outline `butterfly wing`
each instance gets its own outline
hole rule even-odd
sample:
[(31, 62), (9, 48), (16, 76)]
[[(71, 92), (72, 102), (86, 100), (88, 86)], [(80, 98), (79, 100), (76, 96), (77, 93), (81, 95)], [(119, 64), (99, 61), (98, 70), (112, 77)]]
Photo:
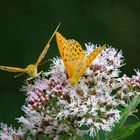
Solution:
[(84, 58), (85, 54), (80, 44), (76, 41), (72, 39), (67, 40), (67, 39), (63, 37), (60, 33), (56, 32), (56, 38), (60, 54), (65, 66), (66, 70), (68, 74), (69, 78), (71, 78), (74, 73), (76, 69), (74, 68), (77, 68), (77, 63), (79, 60)]
[(75, 84), (83, 74), (88, 67), (89, 67), (92, 62), (96, 57), (102, 50), (105, 47), (99, 47), (93, 50), (89, 55), (85, 56), (85, 53), (80, 44), (76, 41), (72, 39), (68, 39), (68, 40), (63, 37), (60, 33), (56, 32), (56, 38), (59, 50), (61, 56), (63, 61), (66, 68), (66, 70), (70, 79), (71, 84)]
[(81, 46), (77, 41), (73, 39), (71, 39), (67, 40), (68, 44), (67, 42), (69, 49), (70, 47), (70, 51), (69, 64), (70, 62), (72, 67), (73, 66), (79, 62), (80, 61), (84, 59), (85, 55), (85, 53)]
[(90, 66), (92, 62), (103, 49), (105, 47), (99, 47), (95, 49), (90, 53), (90, 54), (85, 57), (83, 58), (85, 59), (79, 59), (79, 63), (77, 65), (74, 73), (73, 74), (73, 75), (70, 80), (71, 84), (75, 84), (84, 73), (89, 66)]
[(5, 71), (12, 72), (21, 72), (26, 73), (28, 71), (24, 68), (13, 67), (5, 66), (0, 66), (0, 69)]
[(91, 64), (93, 61), (102, 50), (104, 49), (105, 45), (103, 47), (99, 47), (94, 49), (91, 53), (87, 55), (83, 61), (83, 66), (81, 70), (79, 70), (79, 76), (81, 77), (86, 70)]
[(49, 40), (46, 45), (44, 49), (41, 53), (35, 65), (38, 66), (39, 64), (45, 56), (45, 55), (47, 52), (49, 48), (50, 44), (50, 43), (52, 39), (56, 33), (60, 25), (60, 22), (57, 27)]

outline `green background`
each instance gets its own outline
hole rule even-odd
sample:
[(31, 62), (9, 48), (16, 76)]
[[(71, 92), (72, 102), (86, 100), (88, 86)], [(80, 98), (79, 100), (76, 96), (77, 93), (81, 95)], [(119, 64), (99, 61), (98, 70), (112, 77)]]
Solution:
[[(140, 68), (140, 13), (140, 0), (71, 0), (25, 0), (0, 0), (0, 65), (16, 66), (23, 67), (31, 63), (34, 63), (59, 22), (61, 22), (61, 26), (58, 30), (67, 38), (73, 38), (80, 42), (83, 47), (85, 42), (91, 42), (97, 44), (108, 44), (118, 49), (122, 49), (125, 60), (126, 65), (121, 69), (123, 73), (125, 73), (130, 76), (134, 73), (134, 68)], [(24, 82), (25, 76), (14, 79), (15, 73), (0, 71), (0, 121), (17, 126), (17, 124), (14, 118), (19, 117), (22, 113), (20, 109), (25, 101), (25, 96), (20, 90)], [(46, 59), (55, 57), (59, 55), (55, 39), (53, 39), (51, 46), (46, 56)], [(129, 140), (138, 139), (140, 130), (139, 128), (134, 135), (129, 138)], [(47, 70), (50, 64), (48, 63), (39, 67), (42, 70)], [(130, 122), (136, 120), (134, 117)]]

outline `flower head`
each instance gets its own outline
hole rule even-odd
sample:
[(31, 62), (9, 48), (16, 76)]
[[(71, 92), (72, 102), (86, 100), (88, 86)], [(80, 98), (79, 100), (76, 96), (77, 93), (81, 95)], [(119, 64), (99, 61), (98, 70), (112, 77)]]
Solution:
[[(77, 133), (81, 132), (81, 134), (85, 133), (89, 133), (91, 134), (96, 132), (101, 129), (105, 131), (110, 131), (113, 125), (120, 120), (120, 111), (117, 107), (123, 104), (116, 96), (112, 95), (113, 91), (123, 86), (122, 81), (119, 77), (120, 67), (124, 65), (123, 60), (122, 51), (118, 52), (115, 48), (108, 47), (103, 50), (91, 64), (91, 66), (87, 69), (85, 73), (80, 79), (78, 83), (73, 86), (70, 83), (63, 62), (60, 58), (55, 58), (52, 60), (52, 64), (49, 71), (44, 73), (44, 76), (41, 78), (37, 78), (34, 85), (27, 85), (26, 89), (27, 97), (27, 107), (31, 109), (35, 107), (39, 109), (41, 108), (51, 117), (51, 121), (55, 123), (55, 128), (51, 126), (47, 122), (49, 130), (46, 131), (51, 131), (52, 134), (54, 129), (60, 130), (61, 126), (61, 132), (64, 131), (71, 133), (71, 128), (64, 123), (67, 120), (73, 127)], [(33, 119), (35, 116), (30, 117), (32, 121), (36, 122), (36, 121), (40, 124), (35, 124), (31, 121), (28, 127), (32, 124), (39, 127), (38, 130), (42, 132), (42, 121), (47, 115), (35, 112), (36, 116), (39, 120)], [(87, 50), (86, 52), (88, 53), (96, 47), (98, 47), (91, 44), (86, 44)], [(81, 127), (85, 125), (89, 129), (86, 131), (82, 131)], [(62, 126), (64, 125), (68, 127), (66, 131)], [(40, 106), (36, 105), (41, 101)], [(22, 122), (24, 125), (23, 117)], [(59, 131), (56, 132), (59, 134)], [(62, 123), (63, 125), (59, 125)]]
[[(66, 69), (61, 58), (56, 58), (52, 59), (52, 63), (49, 70), (43, 73), (43, 75), (36, 78), (32, 84), (27, 83), (23, 88), (23, 90), (26, 94), (26, 104), (22, 108), (25, 114), (25, 115), (17, 119), (18, 121), (24, 129), (20, 129), (16, 130), (11, 128), (12, 127), (8, 128), (7, 125), (2, 125), (2, 130), (0, 134), (0, 138), (3, 140), (7, 139), (9, 140), (13, 140), (13, 137), (20, 138), (20, 139), (24, 138), (24, 133), (27, 132), (30, 134), (37, 136), (37, 134), (42, 134), (54, 140), (59, 139), (59, 134), (66, 134), (70, 136), (75, 135), (83, 136), (84, 134), (88, 134), (93, 137), (101, 130), (105, 132), (111, 132), (113, 127), (117, 123), (121, 120), (121, 111), (127, 107), (132, 99), (137, 95), (140, 95), (139, 89), (140, 87), (140, 72), (136, 70), (136, 75), (131, 77), (131, 78), (125, 75), (120, 76), (120, 68), (124, 65), (123, 60), (122, 51), (119, 51), (112, 47), (108, 47), (103, 50), (90, 65), (82, 76), (79, 80), (75, 85), (71, 85), (68, 76)], [(86, 54), (90, 53), (98, 45), (94, 45), (90, 43), (86, 45)]]

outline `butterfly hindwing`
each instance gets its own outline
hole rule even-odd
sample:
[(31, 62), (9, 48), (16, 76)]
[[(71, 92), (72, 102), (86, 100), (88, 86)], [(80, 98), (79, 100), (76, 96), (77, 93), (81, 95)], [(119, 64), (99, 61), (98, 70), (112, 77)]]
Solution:
[(80, 77), (81, 77), (85, 71), (91, 64), (97, 56), (103, 49), (105, 47), (97, 47), (99, 48), (95, 48), (92, 52), (87, 55), (83, 61), (83, 64), (81, 70), (80, 68), (78, 74), (79, 76)]
[(88, 68), (89, 66), (92, 62), (103, 49), (104, 47), (105, 46), (96, 48), (90, 53), (86, 56), (84, 61), (86, 62)]

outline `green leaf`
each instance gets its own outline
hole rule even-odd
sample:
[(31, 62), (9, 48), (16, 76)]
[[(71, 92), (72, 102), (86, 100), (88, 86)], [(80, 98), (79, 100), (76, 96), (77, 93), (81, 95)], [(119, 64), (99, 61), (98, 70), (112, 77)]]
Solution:
[(131, 135), (135, 132), (135, 128), (136, 130), (139, 126), (140, 128), (140, 122), (138, 122), (127, 126), (125, 126), (121, 128), (119, 128), (113, 133), (112, 134), (109, 139), (110, 140), (120, 140), (125, 138)]
[(86, 140), (82, 137), (78, 136), (72, 136), (65, 134), (63, 134), (59, 136), (60, 140)]
[(123, 127), (127, 119), (134, 111), (140, 102), (140, 96), (138, 96), (140, 95), (136, 96), (130, 101), (128, 106), (126, 107), (128, 108), (122, 109), (121, 114), (122, 119), (118, 122), (120, 123), (118, 123), (112, 128), (112, 132), (109, 132), (105, 134), (106, 140), (108, 140), (112, 135), (112, 134), (116, 133), (117, 130)]
[[(46, 136), (42, 134), (39, 134), (38, 139), (41, 140), (49, 140), (51, 139)], [(37, 139), (36, 137), (35, 140)]]
[(139, 104), (140, 102), (140, 96), (138, 95), (134, 97), (125, 110), (122, 115), (122, 121), (121, 119), (119, 127), (122, 127), (126, 121), (129, 116), (133, 113), (134, 113), (134, 111)]

